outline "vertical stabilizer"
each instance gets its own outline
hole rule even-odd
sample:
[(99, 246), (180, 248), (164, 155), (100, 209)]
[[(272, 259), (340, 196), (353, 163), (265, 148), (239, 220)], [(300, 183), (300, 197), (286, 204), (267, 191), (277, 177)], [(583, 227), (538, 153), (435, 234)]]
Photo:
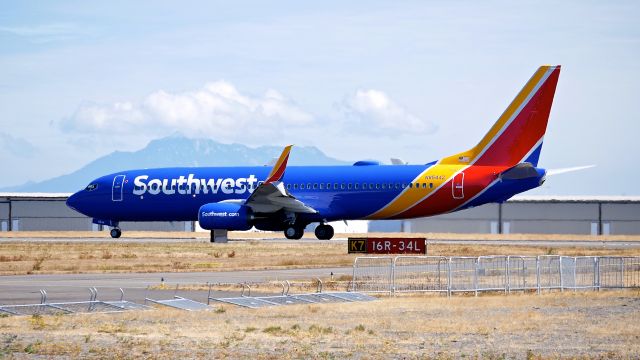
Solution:
[(560, 66), (545, 65), (540, 67), (526, 84), (488, 132), (476, 146), (467, 151), (441, 159), (440, 164), (474, 165), (513, 166), (521, 162), (529, 162), (536, 166), (538, 161), (560, 71)]

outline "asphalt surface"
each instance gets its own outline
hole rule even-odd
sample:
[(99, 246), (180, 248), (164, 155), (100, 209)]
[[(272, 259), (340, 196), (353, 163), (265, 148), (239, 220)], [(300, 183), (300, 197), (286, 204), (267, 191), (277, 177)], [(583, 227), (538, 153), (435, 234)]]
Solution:
[(469, 245), (494, 245), (498, 246), (502, 245), (515, 246), (557, 247), (574, 247), (595, 248), (618, 249), (633, 249), (640, 248), (640, 241), (606, 241), (584, 240), (429, 240), (428, 243), (433, 244), (446, 244)]
[[(125, 299), (142, 303), (146, 297), (156, 299), (168, 299), (176, 295), (182, 295), (198, 301), (207, 302), (207, 291), (190, 291), (186, 293), (178, 288), (180, 284), (194, 284), (217, 283), (234, 284), (292, 280), (310, 280), (320, 277), (325, 278), (332, 273), (336, 276), (352, 274), (352, 267), (328, 268), (215, 272), (144, 273), (77, 274), (0, 276), (0, 304), (6, 305), (13, 304), (40, 303), (40, 289), (46, 289), (48, 302), (65, 301), (81, 301), (88, 300), (90, 296), (89, 287), (98, 288), (98, 299), (103, 300), (116, 300), (121, 297), (120, 288), (125, 291)], [(556, 247), (578, 247), (616, 249), (625, 249), (640, 248), (640, 241), (597, 241), (587, 240), (581, 241), (551, 240), (454, 240), (429, 240), (430, 244), (498, 245)], [(116, 240), (101, 238), (80, 239), (62, 238), (22, 238), (18, 239), (2, 238), (0, 242), (84, 242), (105, 242), (113, 241), (129, 243), (207, 242), (207, 239), (145, 238), (123, 238)], [(313, 239), (305, 239), (296, 241), (273, 238), (258, 241), (289, 242), (309, 242), (328, 243)], [(238, 292), (213, 292), (211, 297), (224, 297), (239, 296), (241, 288), (238, 284)], [(147, 290), (149, 286), (156, 287), (162, 283), (166, 284), (167, 290)], [(346, 239), (333, 239), (331, 242), (341, 242), (346, 244)]]
[[(596, 248), (619, 249), (631, 249), (640, 248), (640, 241), (627, 241), (609, 240), (605, 241), (593, 240), (519, 240), (512, 239), (500, 240), (478, 240), (456, 239), (446, 239), (444, 240), (427, 240), (431, 244), (485, 245), (533, 246), (546, 247), (581, 247)], [(107, 242), (130, 243), (181, 243), (198, 242), (209, 243), (208, 239), (197, 238), (125, 238), (115, 240), (107, 238), (0, 238), (0, 245), (4, 242), (39, 242), (43, 243), (52, 242), (65, 242), (69, 243), (78, 242)], [(279, 238), (264, 238), (259, 240), (255, 239), (233, 239), (229, 242), (250, 241), (259, 241), (285, 243), (344, 243), (346, 247), (347, 238), (335, 238), (329, 241), (312, 239), (290, 240)]]
[[(148, 273), (70, 274), (44, 275), (24, 275), (0, 276), (0, 304), (8, 304), (40, 303), (40, 290), (44, 288), (47, 292), (47, 298), (48, 302), (65, 301), (81, 301), (88, 300), (90, 296), (89, 287), (97, 287), (99, 300), (118, 300), (121, 295), (119, 288), (125, 290), (125, 299), (137, 302), (144, 302), (145, 297), (156, 299), (168, 299), (176, 295), (182, 295), (198, 301), (206, 302), (207, 296), (207, 291), (182, 291), (178, 286), (188, 284), (222, 283), (224, 284), (261, 283), (272, 281), (297, 280), (312, 280), (319, 277), (326, 278), (332, 273), (336, 276), (348, 274), (352, 274), (352, 267), (343, 268), (328, 268), (306, 269), (211, 272)], [(242, 290), (239, 284), (237, 292), (213, 292), (211, 297), (225, 297), (238, 296)], [(161, 284), (163, 279), (167, 290), (146, 290), (150, 286), (156, 287)]]

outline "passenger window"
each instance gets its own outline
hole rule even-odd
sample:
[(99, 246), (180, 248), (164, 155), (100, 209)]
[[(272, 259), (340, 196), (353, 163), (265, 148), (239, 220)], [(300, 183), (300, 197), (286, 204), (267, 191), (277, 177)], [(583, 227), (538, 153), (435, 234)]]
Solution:
[(286, 186), (287, 190), (290, 190), (291, 188), (290, 184), (287, 184)]
[(402, 189), (405, 189), (407, 187), (406, 183), (402, 183)]
[(338, 183), (334, 183), (333, 186), (334, 190), (337, 190), (338, 188)]
[(372, 190), (374, 189), (374, 184), (373, 183), (369, 183), (369, 189)]
[(294, 184), (293, 188), (294, 186), (294, 190), (297, 190), (298, 188), (298, 184)]
[(347, 184), (347, 189), (350, 190), (352, 189), (352, 184), (350, 183)]
[(380, 184), (376, 183), (375, 188), (376, 186), (376, 190), (379, 190), (380, 188)]
[(426, 185), (428, 184), (424, 183), (422, 185), (423, 189), (426, 189), (427, 186)]
[(433, 188), (433, 183), (430, 183), (429, 186), (431, 188)]
[(314, 182), (313, 187), (314, 190), (318, 188), (318, 184), (316, 182), (315, 184)]
[(324, 186), (324, 184), (322, 183), (319, 184), (319, 189), (322, 190), (323, 190)]
[(395, 189), (399, 189), (400, 188), (399, 183), (395, 183)]
[(382, 189), (386, 189), (386, 184), (384, 183), (382, 183), (381, 186)]
[(412, 188), (413, 187), (413, 183), (409, 183), (409, 188)]
[(354, 189), (357, 190), (359, 189), (359, 183), (355, 183), (354, 185)]
[(344, 190), (345, 189), (345, 185), (346, 184), (342, 183), (340, 185), (341, 190)]

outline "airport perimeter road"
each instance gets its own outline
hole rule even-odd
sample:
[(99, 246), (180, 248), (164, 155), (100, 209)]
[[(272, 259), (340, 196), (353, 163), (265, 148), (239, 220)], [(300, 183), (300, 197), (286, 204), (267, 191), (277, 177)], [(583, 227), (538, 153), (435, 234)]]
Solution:
[[(342, 268), (326, 268), (304, 269), (213, 272), (148, 273), (70, 274), (48, 275), (24, 275), (0, 276), (0, 304), (36, 303), (40, 301), (40, 289), (45, 289), (48, 293), (49, 302), (60, 301), (74, 301), (87, 300), (89, 296), (89, 287), (98, 287), (99, 298), (105, 300), (119, 299), (120, 293), (118, 288), (125, 288), (125, 299), (143, 302), (145, 297), (170, 298), (174, 295), (176, 284), (229, 283), (233, 284), (248, 283), (262, 283), (272, 281), (297, 280), (311, 280), (319, 277), (326, 278), (332, 273), (336, 276), (353, 274), (351, 266)], [(206, 292), (189, 292), (187, 297), (206, 302)], [(168, 290), (162, 291), (154, 290), (149, 292), (145, 289), (149, 286), (160, 285), (163, 278)], [(211, 294), (216, 297), (238, 296), (240, 292), (240, 286), (238, 292)]]

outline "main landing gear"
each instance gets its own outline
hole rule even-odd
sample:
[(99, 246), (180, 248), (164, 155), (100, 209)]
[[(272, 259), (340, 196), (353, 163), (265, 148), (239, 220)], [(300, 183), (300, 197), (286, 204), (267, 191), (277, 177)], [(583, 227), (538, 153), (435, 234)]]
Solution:
[(122, 232), (120, 228), (114, 227), (116, 228), (114, 228), (110, 230), (110, 234), (112, 238), (120, 238)]
[(299, 227), (299, 226), (292, 225), (287, 227), (284, 231), (285, 237), (288, 239), (292, 239), (296, 240), (301, 239), (304, 233), (304, 228)]
[(316, 227), (315, 232), (316, 237), (320, 240), (329, 240), (333, 237), (334, 233), (334, 230), (332, 226), (327, 224), (321, 224)]
[[(315, 232), (315, 236), (320, 240), (329, 240), (333, 237), (334, 233), (333, 227), (327, 224), (321, 224), (316, 227)], [(299, 226), (291, 225), (284, 230), (284, 234), (287, 239), (294, 239), (296, 240), (301, 239), (304, 233), (304, 228)]]

